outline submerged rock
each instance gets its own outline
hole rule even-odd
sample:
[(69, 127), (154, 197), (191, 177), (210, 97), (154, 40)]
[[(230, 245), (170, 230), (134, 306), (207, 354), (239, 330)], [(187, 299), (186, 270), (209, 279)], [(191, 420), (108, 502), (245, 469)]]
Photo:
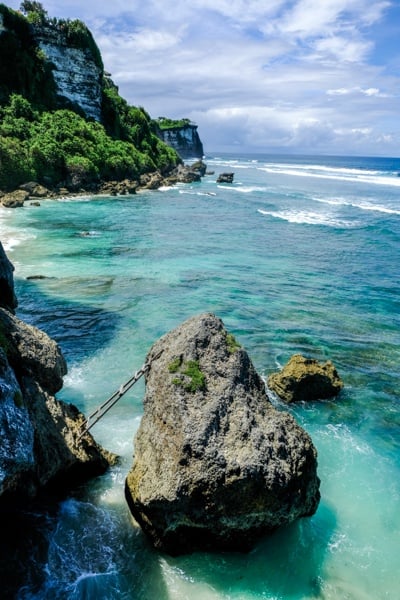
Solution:
[(317, 360), (304, 357), (299, 354), (292, 356), (288, 362), (280, 372), (272, 374), (268, 377), (267, 383), (270, 390), (274, 392), (282, 399), (286, 402), (303, 401), (309, 401), (334, 397), (340, 392), (343, 387), (343, 383), (338, 374), (336, 369), (330, 360), (320, 364)]
[(143, 416), (136, 436), (134, 462), (126, 480), (126, 496), (132, 514), (156, 547), (174, 555), (199, 549), (248, 550), (260, 536), (294, 520), (315, 513), (320, 498), (317, 471), (317, 453), (310, 437), (289, 414), (277, 411), (268, 400), (263, 381), (255, 370), (247, 353), (226, 330), (221, 320), (208, 312), (190, 319), (155, 343), (148, 356), (150, 368), (147, 374)]

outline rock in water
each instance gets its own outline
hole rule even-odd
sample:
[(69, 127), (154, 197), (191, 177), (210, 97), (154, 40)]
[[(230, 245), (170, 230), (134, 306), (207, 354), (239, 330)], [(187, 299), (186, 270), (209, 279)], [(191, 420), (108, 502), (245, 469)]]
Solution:
[(134, 462), (126, 481), (126, 496), (132, 514), (156, 547), (173, 555), (204, 549), (248, 550), (259, 536), (316, 511), (320, 497), (317, 473), (317, 454), (310, 437), (289, 414), (277, 411), (268, 400), (263, 381), (255, 370), (247, 353), (226, 330), (221, 320), (212, 314), (203, 314), (190, 319), (158, 340), (149, 352), (150, 369), (147, 374), (143, 416), (136, 436)]
[(301, 401), (310, 401), (329, 398), (336, 396), (340, 392), (343, 387), (343, 383), (338, 374), (336, 369), (331, 361), (321, 363), (314, 359), (303, 357), (300, 353), (292, 356), (280, 372), (272, 374), (267, 378), (268, 387), (286, 402)]

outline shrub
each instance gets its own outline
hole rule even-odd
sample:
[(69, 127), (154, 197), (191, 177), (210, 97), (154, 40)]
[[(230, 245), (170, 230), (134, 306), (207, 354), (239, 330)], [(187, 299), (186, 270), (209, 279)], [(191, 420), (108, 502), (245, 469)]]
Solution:
[(7, 190), (14, 189), (23, 183), (34, 178), (35, 171), (27, 145), (22, 141), (15, 137), (0, 137), (0, 189)]

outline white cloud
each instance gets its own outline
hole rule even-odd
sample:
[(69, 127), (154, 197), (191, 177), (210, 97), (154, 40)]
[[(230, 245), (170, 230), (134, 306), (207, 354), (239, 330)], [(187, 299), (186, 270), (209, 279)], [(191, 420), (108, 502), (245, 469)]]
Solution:
[(377, 88), (369, 88), (365, 90), (360, 90), (367, 96), (375, 96), (379, 95), (379, 89)]
[[(210, 151), (239, 144), (243, 149), (258, 149), (326, 152), (399, 153), (398, 99), (400, 86), (398, 71), (389, 72), (389, 66), (374, 55), (376, 41), (385, 39), (385, 28), (396, 20), (384, 17), (396, 8), (396, 4), (385, 0), (221, 0), (114, 0), (110, 3), (87, 0), (47, 0), (44, 5), (50, 16), (80, 18), (89, 26), (101, 50), (106, 70), (110, 72), (122, 95), (132, 104), (144, 106), (152, 116), (188, 117), (197, 122), (204, 147)], [(11, 0), (8, 5), (18, 8), (21, 0)], [(393, 52), (393, 66), (397, 58)]]
[(349, 39), (345, 37), (337, 36), (331, 36), (315, 41), (314, 46), (317, 53), (323, 60), (327, 58), (331, 60), (336, 60), (356, 63), (363, 62), (371, 50), (372, 49), (372, 45), (370, 41), (366, 41), (354, 39)]

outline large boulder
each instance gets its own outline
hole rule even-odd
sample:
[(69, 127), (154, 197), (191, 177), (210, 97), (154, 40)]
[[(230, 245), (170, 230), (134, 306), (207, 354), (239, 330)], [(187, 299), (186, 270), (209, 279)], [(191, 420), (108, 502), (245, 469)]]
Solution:
[(49, 189), (35, 181), (31, 181), (20, 185), (19, 189), (23, 190), (29, 193), (29, 198), (46, 198), (52, 195)]
[(134, 462), (126, 480), (126, 497), (132, 514), (156, 547), (174, 555), (199, 549), (247, 550), (263, 534), (315, 512), (320, 498), (317, 471), (317, 453), (310, 437), (289, 414), (275, 409), (268, 400), (263, 381), (255, 370), (247, 353), (226, 330), (221, 320), (214, 315), (206, 313), (192, 318), (158, 340), (148, 354), (149, 370), (146, 375), (146, 387), (143, 416), (136, 436)]
[(1, 198), (1, 202), (5, 208), (15, 208), (22, 207), (29, 196), (29, 191), (18, 189), (11, 192), (4, 194)]
[(323, 364), (314, 359), (307, 358), (299, 354), (294, 354), (280, 372), (272, 374), (268, 377), (267, 382), (269, 389), (275, 393), (283, 400), (288, 403), (296, 401), (311, 401), (321, 399), (325, 399), (337, 396), (343, 387), (343, 382), (339, 376), (337, 371), (332, 362), (328, 360)]

